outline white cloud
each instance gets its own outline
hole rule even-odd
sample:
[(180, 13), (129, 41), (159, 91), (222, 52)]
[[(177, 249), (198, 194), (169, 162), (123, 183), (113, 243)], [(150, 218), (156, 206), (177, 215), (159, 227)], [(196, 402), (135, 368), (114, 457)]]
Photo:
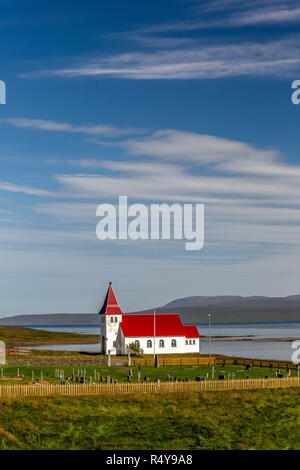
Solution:
[(227, 162), (250, 159), (256, 161), (266, 160), (273, 163), (275, 159), (279, 158), (279, 153), (275, 150), (261, 150), (242, 142), (221, 138), (214, 136), (175, 130), (169, 129), (155, 132), (150, 136), (143, 138), (136, 138), (118, 143), (128, 149), (131, 154), (155, 156), (172, 160), (176, 160), (197, 162), (200, 164), (212, 164), (225, 161)]
[(96, 235), (89, 230), (78, 230), (56, 229), (30, 228), (19, 225), (19, 227), (14, 226), (12, 227), (2, 227), (0, 233), (0, 241), (2, 246), (7, 245), (16, 247), (19, 246), (23, 247), (31, 245), (36, 247), (40, 246), (44, 249), (49, 249), (51, 252), (53, 246), (61, 246), (64, 250), (77, 248), (75, 247), (82, 242), (89, 244), (94, 241), (96, 244)]
[(41, 203), (34, 206), (34, 209), (36, 213), (48, 216), (52, 218), (63, 220), (71, 220), (76, 221), (85, 222), (89, 220), (95, 221), (95, 216), (97, 205), (97, 203), (62, 202), (61, 201), (57, 202), (51, 202)]
[(91, 159), (81, 159), (77, 160), (69, 160), (66, 162), (70, 165), (79, 167), (84, 168), (103, 168), (103, 163), (101, 160)]
[[(51, 195), (51, 200), (35, 202), (20, 210), (19, 216), (2, 226), (0, 232), (1, 257), (0, 275), (4, 272), (1, 266), (5, 265), (4, 281), (10, 289), (9, 276), (20, 293), (12, 304), (9, 295), (2, 301), (2, 313), (7, 309), (22, 309), (22, 297), (34, 293), (34, 303), (29, 305), (31, 310), (44, 311), (43, 292), (53, 288), (56, 294), (50, 311), (67, 310), (71, 292), (74, 300), (72, 310), (94, 310), (90, 303), (100, 284), (111, 278), (125, 290), (124, 303), (133, 308), (150, 307), (152, 291), (157, 292), (157, 302), (163, 303), (174, 295), (174, 288), (180, 297), (188, 294), (182, 284), (182, 276), (187, 272), (192, 280), (191, 293), (196, 292), (200, 285), (207, 294), (237, 293), (248, 294), (289, 294), (297, 291), (297, 283), (300, 243), (300, 166), (289, 164), (276, 149), (261, 149), (247, 143), (189, 132), (166, 129), (150, 134), (120, 141), (117, 145), (128, 154), (126, 161), (91, 159), (70, 160), (68, 164), (94, 170), (95, 174), (56, 174), (55, 179), (59, 188), (53, 192), (10, 183), (0, 183), (0, 189), (47, 197)], [(141, 243), (130, 241), (100, 242), (96, 237), (96, 206), (105, 201), (118, 204), (118, 195), (127, 194), (129, 204), (136, 202), (176, 202), (205, 203), (205, 249), (192, 257), (185, 252), (182, 241), (145, 241)], [(143, 300), (132, 301), (128, 292), (132, 283), (144, 290)], [(61, 289), (57, 283), (58, 275), (62, 280)]]
[(247, 11), (242, 14), (237, 14), (233, 16), (228, 22), (228, 26), (233, 25), (237, 26), (250, 25), (271, 24), (294, 23), (298, 23), (300, 19), (300, 8), (291, 9), (287, 8), (280, 8), (276, 10), (272, 7), (270, 8), (261, 8), (254, 11)]
[[(164, 199), (169, 200), (215, 200), (223, 197), (248, 198), (252, 197), (273, 200), (281, 197), (289, 202), (299, 196), (299, 188), (300, 166), (286, 164), (282, 155), (276, 149), (260, 149), (246, 143), (212, 136), (169, 129), (151, 133), (146, 137), (137, 137), (111, 144), (121, 148), (134, 157), (134, 161), (113, 161), (94, 159), (69, 160), (67, 163), (84, 168), (91, 168), (101, 170), (96, 174), (58, 174), (54, 177), (61, 187), (55, 192), (6, 182), (0, 182), (0, 189), (13, 192), (19, 192), (39, 196), (55, 196), (59, 198), (110, 198), (118, 194), (126, 194), (130, 197), (141, 199), (154, 200)], [(136, 161), (137, 156), (142, 156), (148, 160)]]
[(206, 2), (200, 1), (192, 4), (190, 17), (183, 20), (152, 25), (141, 28), (134, 31), (130, 31), (119, 33), (119, 37), (125, 39), (125, 38), (142, 37), (150, 34), (165, 33), (187, 32), (209, 28), (239, 27), (244, 25), (253, 26), (264, 24), (274, 26), (284, 24), (295, 24), (299, 23), (300, 17), (300, 10), (297, 0), (254, 0), (250, 1), (246, 0), (218, 0)]
[(48, 120), (39, 119), (19, 118), (7, 118), (5, 119), (0, 119), (0, 123), (1, 122), (5, 123), (14, 127), (18, 127), (22, 128), (43, 130), (47, 131), (62, 132), (67, 132), (90, 135), (93, 136), (102, 135), (111, 137), (115, 136), (141, 133), (145, 130), (138, 128), (140, 129), (132, 128), (125, 128), (121, 129), (114, 126), (106, 125), (83, 125), (77, 126), (70, 123), (59, 122)]
[[(84, 168), (98, 170), (93, 174), (58, 174), (54, 177), (59, 189), (52, 192), (10, 183), (0, 183), (0, 188), (40, 196), (52, 196), (51, 201), (36, 203), (33, 207), (34, 214), (41, 217), (41, 223), (46, 223), (50, 218), (63, 227), (68, 229), (61, 239), (63, 243), (67, 242), (72, 225), (79, 236), (72, 237), (75, 244), (82, 242), (82, 235), (87, 236), (88, 230), (93, 239), (97, 219), (95, 215), (96, 205), (106, 201), (117, 204), (119, 195), (128, 195), (129, 203), (138, 201), (149, 202), (197, 202), (206, 204), (206, 238), (213, 247), (228, 247), (244, 251), (250, 250), (252, 256), (263, 252), (262, 248), (257, 249), (257, 244), (268, 246), (265, 251), (286, 249), (289, 244), (299, 245), (300, 199), (300, 166), (288, 164), (280, 153), (274, 149), (259, 149), (247, 143), (200, 134), (169, 129), (165, 129), (142, 137), (138, 135), (134, 138), (120, 141), (116, 144), (128, 154), (126, 161), (115, 161), (95, 159), (69, 160), (69, 164)], [(52, 242), (61, 245), (60, 236), (55, 235)], [(37, 245), (40, 235), (37, 231), (37, 236), (32, 239)], [(43, 235), (46, 246), (47, 236), (45, 231)]]
[(9, 182), (0, 182), (0, 190), (5, 191), (17, 193), (22, 193), (34, 196), (52, 196), (53, 194), (52, 192), (47, 190), (29, 187), (27, 186), (14, 184)]
[(199, 42), (197, 47), (185, 48), (180, 48), (173, 50), (157, 50), (151, 53), (135, 52), (95, 59), (62, 69), (56, 69), (30, 73), (27, 77), (44, 76), (71, 77), (115, 77), (129, 79), (171, 79), (216, 78), (234, 76), (269, 75), (283, 75), (295, 73), (300, 69), (300, 55), (299, 36), (263, 42), (243, 42), (227, 44), (207, 45)]

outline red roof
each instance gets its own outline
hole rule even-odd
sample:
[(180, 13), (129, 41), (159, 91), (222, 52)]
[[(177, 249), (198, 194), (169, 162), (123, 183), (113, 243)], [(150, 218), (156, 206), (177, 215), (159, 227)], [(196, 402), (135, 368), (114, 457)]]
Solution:
[(186, 338), (200, 338), (200, 335), (196, 326), (194, 325), (185, 325), (183, 327), (185, 334)]
[(111, 315), (115, 314), (118, 315), (118, 314), (122, 315), (122, 311), (119, 306), (112, 286), (112, 283), (110, 282), (104, 302), (99, 312), (99, 314), (104, 314)]
[[(196, 326), (184, 327), (178, 314), (157, 314), (155, 317), (155, 336), (170, 336), (200, 337)], [(132, 315), (123, 315), (120, 325), (125, 337), (154, 337), (154, 314), (134, 314)], [(187, 336), (187, 330), (190, 335)], [(194, 336), (190, 336), (191, 332)], [(190, 329), (186, 330), (186, 328)]]

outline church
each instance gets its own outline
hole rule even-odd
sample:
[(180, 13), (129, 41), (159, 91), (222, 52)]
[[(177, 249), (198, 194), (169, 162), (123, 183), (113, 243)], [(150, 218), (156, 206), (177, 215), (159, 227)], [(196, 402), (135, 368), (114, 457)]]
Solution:
[(189, 326), (183, 325), (178, 314), (136, 314), (124, 314), (119, 306), (113, 287), (110, 281), (104, 302), (99, 312), (101, 319), (101, 350), (102, 354), (123, 355), (127, 353), (128, 346), (133, 343), (145, 354), (200, 353), (200, 336), (197, 327), (193, 325)]

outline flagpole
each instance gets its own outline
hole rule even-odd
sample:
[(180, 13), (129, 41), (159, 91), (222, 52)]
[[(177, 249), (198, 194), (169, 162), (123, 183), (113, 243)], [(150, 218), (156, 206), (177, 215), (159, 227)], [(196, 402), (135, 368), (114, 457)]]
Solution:
[(209, 362), (210, 367), (211, 365), (211, 358), (212, 352), (211, 335), (211, 314), (208, 314), (209, 326), (209, 359), (210, 357)]
[(154, 308), (154, 344), (153, 349), (154, 357), (155, 359), (155, 330), (156, 326), (155, 319), (156, 311)]

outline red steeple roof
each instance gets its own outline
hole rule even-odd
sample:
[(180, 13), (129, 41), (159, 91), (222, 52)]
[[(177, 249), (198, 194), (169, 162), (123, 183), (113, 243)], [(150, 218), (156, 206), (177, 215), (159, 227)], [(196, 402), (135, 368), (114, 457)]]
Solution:
[(122, 315), (123, 313), (118, 304), (112, 285), (112, 283), (110, 282), (104, 302), (99, 312), (99, 314), (108, 314), (106, 315), (120, 314)]

